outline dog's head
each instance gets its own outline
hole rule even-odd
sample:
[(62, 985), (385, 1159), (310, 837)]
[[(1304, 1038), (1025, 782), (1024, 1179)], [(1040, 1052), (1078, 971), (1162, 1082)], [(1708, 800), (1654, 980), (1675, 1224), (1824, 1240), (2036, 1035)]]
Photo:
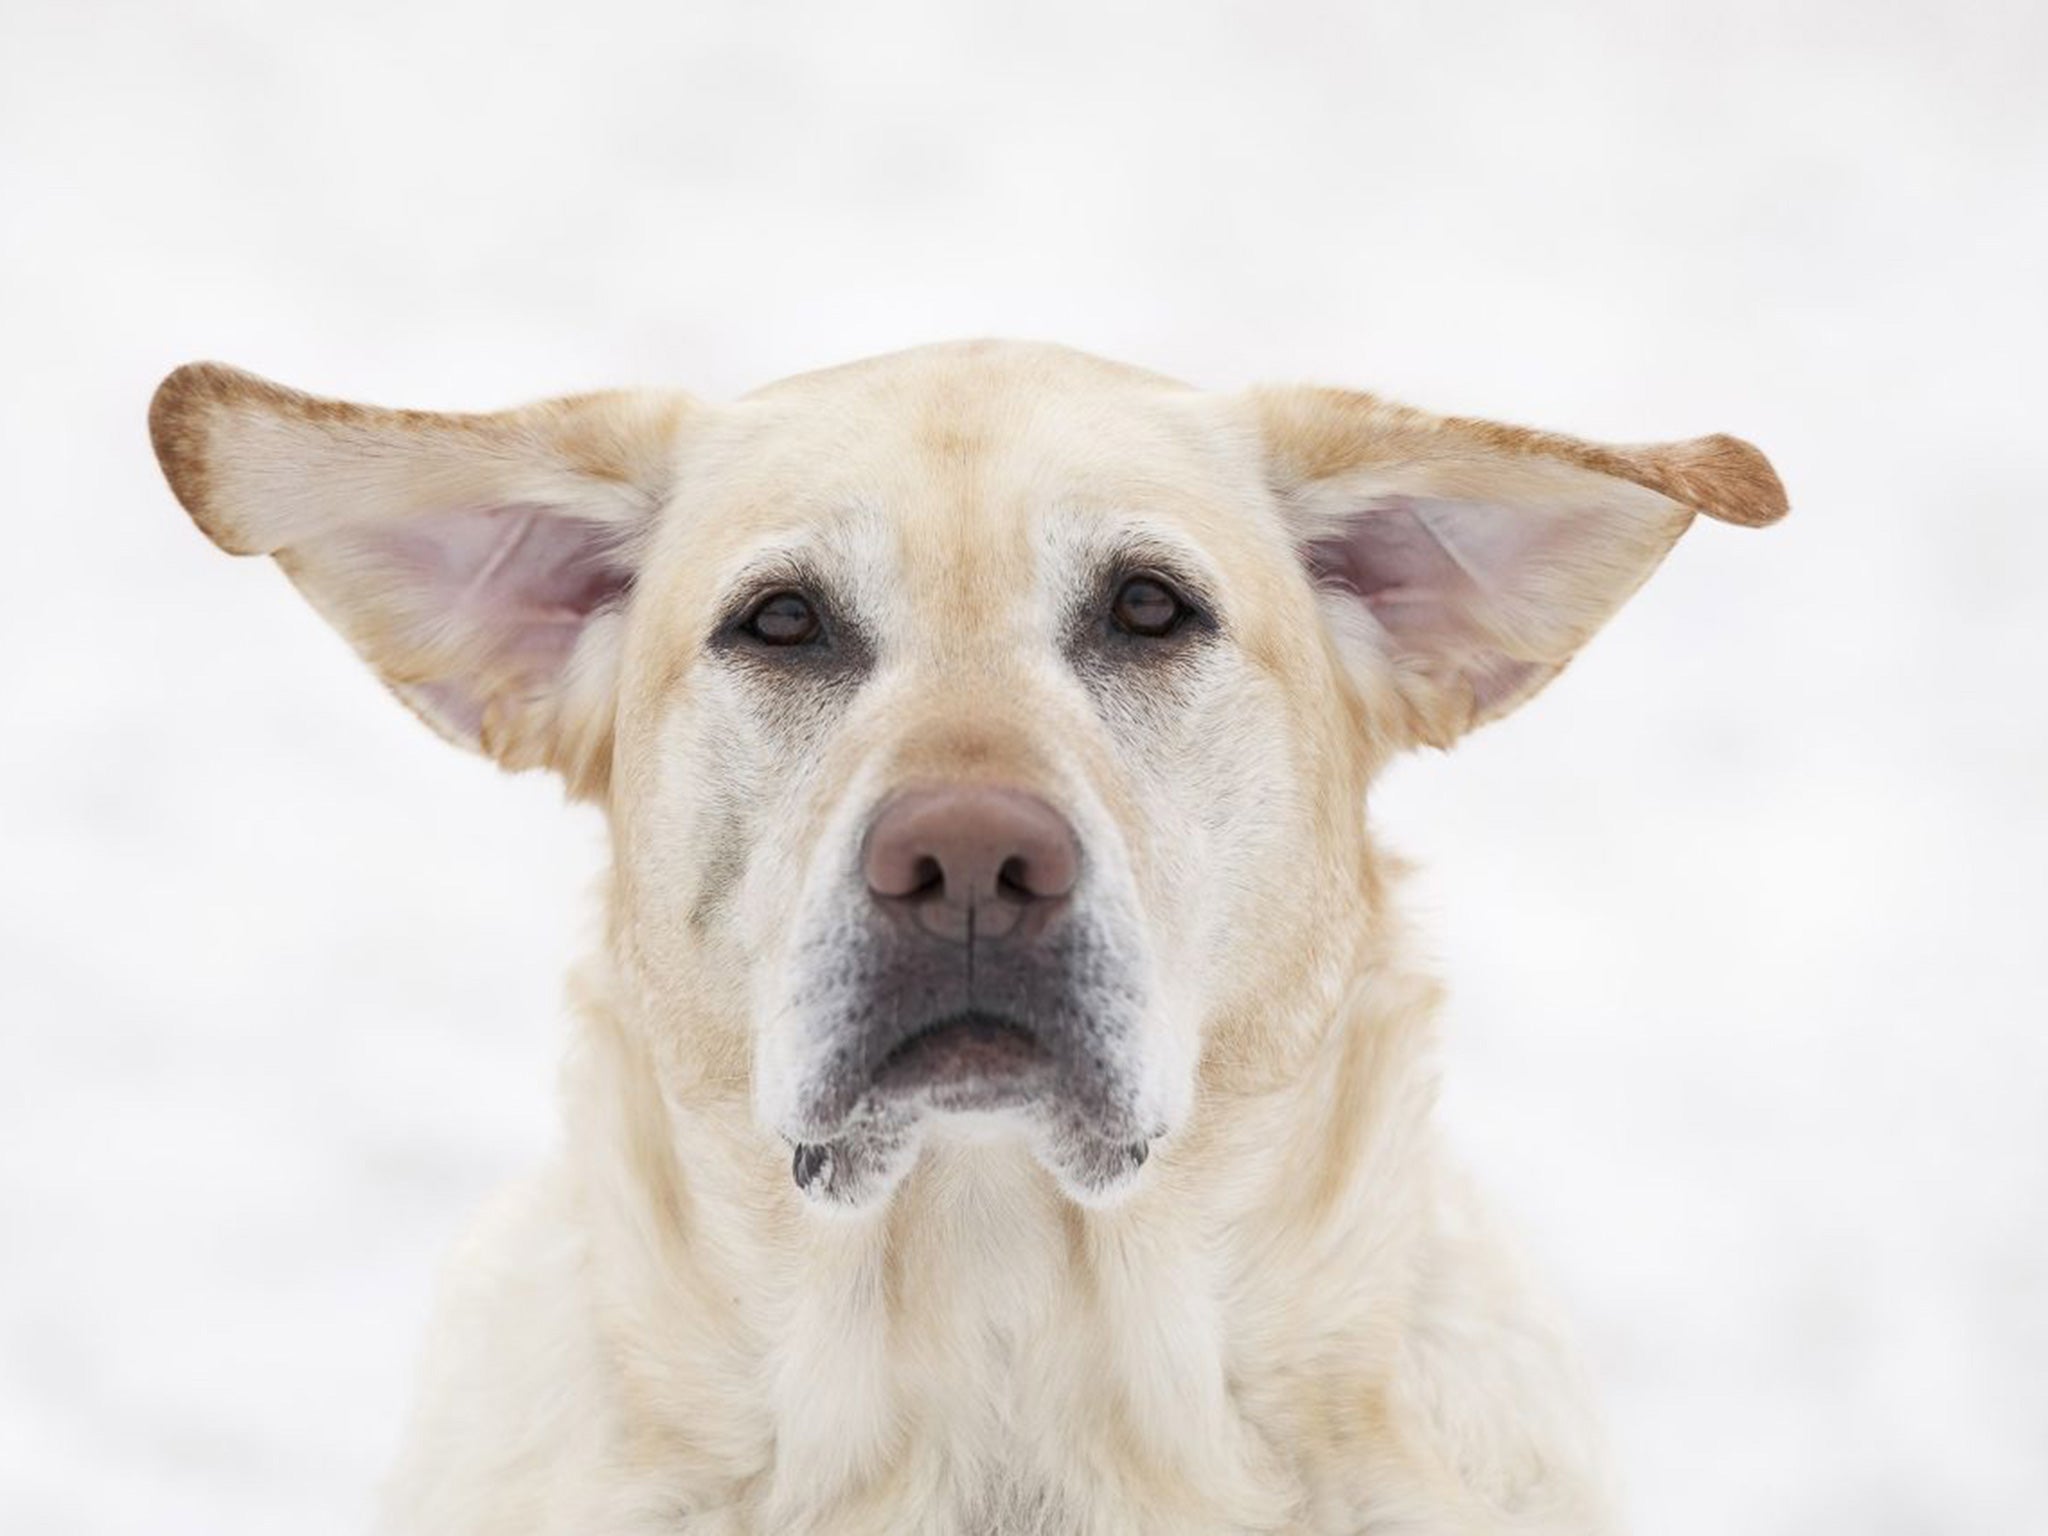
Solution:
[(1057, 348), (987, 343), (924, 349), (787, 381), (727, 408), (662, 393), (595, 394), (480, 417), (382, 410), (314, 399), (212, 364), (181, 368), (158, 391), (151, 429), (170, 484), (204, 530), (229, 551), (271, 554), (409, 706), (444, 734), (513, 768), (547, 765), (609, 811), (616, 839), (612, 943), (670, 1093), (750, 1092), (760, 1122), (792, 1143), (795, 1180), (817, 1199), (858, 1205), (887, 1193), (931, 1124), (1018, 1127), (1075, 1198), (1110, 1197), (1188, 1112), (1202, 1055), (1285, 1055), (1285, 1040), (1250, 1040), (1331, 1005), (1372, 880), (1361, 824), (1365, 783), (1390, 751), (1451, 740), (1535, 693), (1649, 573), (1698, 511), (1752, 525), (1783, 514), (1783, 491), (1757, 451), (1728, 437), (1630, 449), (1419, 413), (1362, 395), (1313, 388), (1218, 397)]

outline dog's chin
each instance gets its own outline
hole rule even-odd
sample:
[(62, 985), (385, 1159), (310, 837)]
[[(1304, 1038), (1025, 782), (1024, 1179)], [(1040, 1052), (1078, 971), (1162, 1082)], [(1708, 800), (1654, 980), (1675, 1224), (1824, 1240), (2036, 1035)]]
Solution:
[(850, 1087), (843, 1075), (810, 1097), (811, 1112), (784, 1134), (793, 1145), (791, 1172), (794, 1183), (813, 1204), (854, 1213), (884, 1203), (915, 1163), (929, 1127), (943, 1121), (975, 1125), (1013, 1121), (1033, 1154), (1071, 1199), (1091, 1207), (1113, 1204), (1133, 1188), (1161, 1126), (1142, 1126), (1121, 1107), (1130, 1097), (1093, 1057), (1080, 1073), (1025, 1022), (979, 1011), (943, 1017), (902, 1037), (860, 1074), (862, 1081)]
[[(791, 1169), (794, 1182), (813, 1207), (852, 1215), (875, 1210), (886, 1204), (918, 1158), (926, 1123), (918, 1121), (899, 1128), (865, 1126), (827, 1141), (798, 1142), (794, 1146)], [(1036, 1127), (1027, 1140), (1033, 1154), (1071, 1201), (1094, 1210), (1112, 1208), (1133, 1193), (1151, 1151), (1151, 1140), (1111, 1141), (1085, 1133)]]

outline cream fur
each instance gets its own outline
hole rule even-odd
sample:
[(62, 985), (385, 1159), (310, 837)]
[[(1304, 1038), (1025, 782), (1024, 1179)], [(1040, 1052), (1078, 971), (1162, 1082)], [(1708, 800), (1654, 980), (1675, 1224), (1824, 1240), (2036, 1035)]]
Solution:
[[(1570, 1360), (1432, 1130), (1434, 984), (1416, 964), (1363, 812), (1370, 779), (1393, 751), (1454, 736), (1533, 693), (1648, 574), (1697, 511), (1757, 524), (1784, 510), (1762, 457), (1730, 439), (1630, 450), (1437, 417), (1330, 390), (1220, 398), (1059, 349), (983, 343), (921, 350), (791, 381), (726, 408), (665, 396), (598, 396), (484, 418), (389, 412), (313, 400), (207, 364), (167, 380), (152, 418), (166, 473), (202, 526), (233, 550), (273, 553), (409, 702), (476, 701), (434, 723), (514, 767), (547, 763), (607, 810), (615, 837), (604, 944), (579, 975), (560, 1165), (492, 1208), (452, 1261), (385, 1527), (396, 1536), (968, 1536), (1597, 1532), (1610, 1528), (1600, 1455)], [(938, 777), (1026, 784), (1062, 805), (1095, 855), (1109, 925), (1144, 990), (1141, 1072), (1167, 1132), (1131, 1189), (1081, 1199), (1003, 1122), (938, 1123), (886, 1196), (852, 1210), (816, 1210), (794, 1189), (777, 1116), (806, 1059), (789, 982), (830, 964), (843, 849), (889, 785)], [(1228, 640), (1183, 679), (1103, 707), (1061, 655), (1059, 626), (1090, 563), (1131, 540), (1168, 544), (1223, 592)], [(794, 711), (706, 656), (706, 636), (740, 572), (796, 553), (828, 566), (886, 650), (860, 690)], [(502, 592), (521, 533), (454, 573), (390, 554), (411, 524), (507, 505), (588, 533), (634, 572), (626, 605), (534, 618), (537, 584)], [(1295, 546), (1344, 532), (1364, 507), (1441, 531), (1459, 592), (1453, 621), (1312, 588)], [(577, 625), (565, 655), (521, 639), (525, 622)]]

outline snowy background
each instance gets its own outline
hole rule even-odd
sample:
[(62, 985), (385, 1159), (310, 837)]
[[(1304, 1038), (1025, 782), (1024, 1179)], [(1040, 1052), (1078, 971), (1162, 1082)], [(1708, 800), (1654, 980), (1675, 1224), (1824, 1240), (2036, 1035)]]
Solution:
[(12, 1536), (131, 1532), (314, 1536), (360, 1530), (394, 1436), (437, 1257), (478, 1200), (549, 1146), (561, 972), (585, 936), (599, 841), (593, 815), (441, 746), (390, 701), (270, 567), (219, 557), (158, 482), (142, 429), (150, 389), (177, 362), (216, 356), (327, 394), (457, 409), (627, 382), (727, 395), (803, 367), (963, 333), (1057, 338), (1217, 386), (1305, 377), (1618, 441), (1733, 430), (1765, 446), (1793, 491), (1794, 518), (1760, 535), (1703, 523), (1581, 664), (1525, 714), (1387, 782), (1381, 822), (1428, 870), (1415, 893), (1451, 981), (1448, 1119), (1577, 1316), (1604, 1391), (1638, 1529), (1659, 1536), (2018, 1536), (2048, 1510), (2048, 547), (2041, 368), (2048, 341), (2048, 12), (2036, 5), (1757, 0), (1379, 5), (464, 5), (11, 0), (0, 19), (0, 436), (8, 590), (0, 615), (0, 1524)]

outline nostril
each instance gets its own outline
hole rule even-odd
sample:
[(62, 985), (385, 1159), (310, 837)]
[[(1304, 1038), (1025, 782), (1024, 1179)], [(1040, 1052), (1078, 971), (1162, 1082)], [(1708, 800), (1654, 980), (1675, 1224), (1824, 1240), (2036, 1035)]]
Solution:
[(905, 899), (914, 900), (938, 895), (943, 891), (945, 880), (943, 868), (936, 858), (927, 855), (917, 859), (912, 868), (910, 888), (903, 894)]
[(1003, 862), (999, 870), (997, 880), (997, 893), (1006, 898), (1022, 901), (1035, 900), (1037, 894), (1032, 887), (1029, 867), (1023, 856), (1012, 856)]

